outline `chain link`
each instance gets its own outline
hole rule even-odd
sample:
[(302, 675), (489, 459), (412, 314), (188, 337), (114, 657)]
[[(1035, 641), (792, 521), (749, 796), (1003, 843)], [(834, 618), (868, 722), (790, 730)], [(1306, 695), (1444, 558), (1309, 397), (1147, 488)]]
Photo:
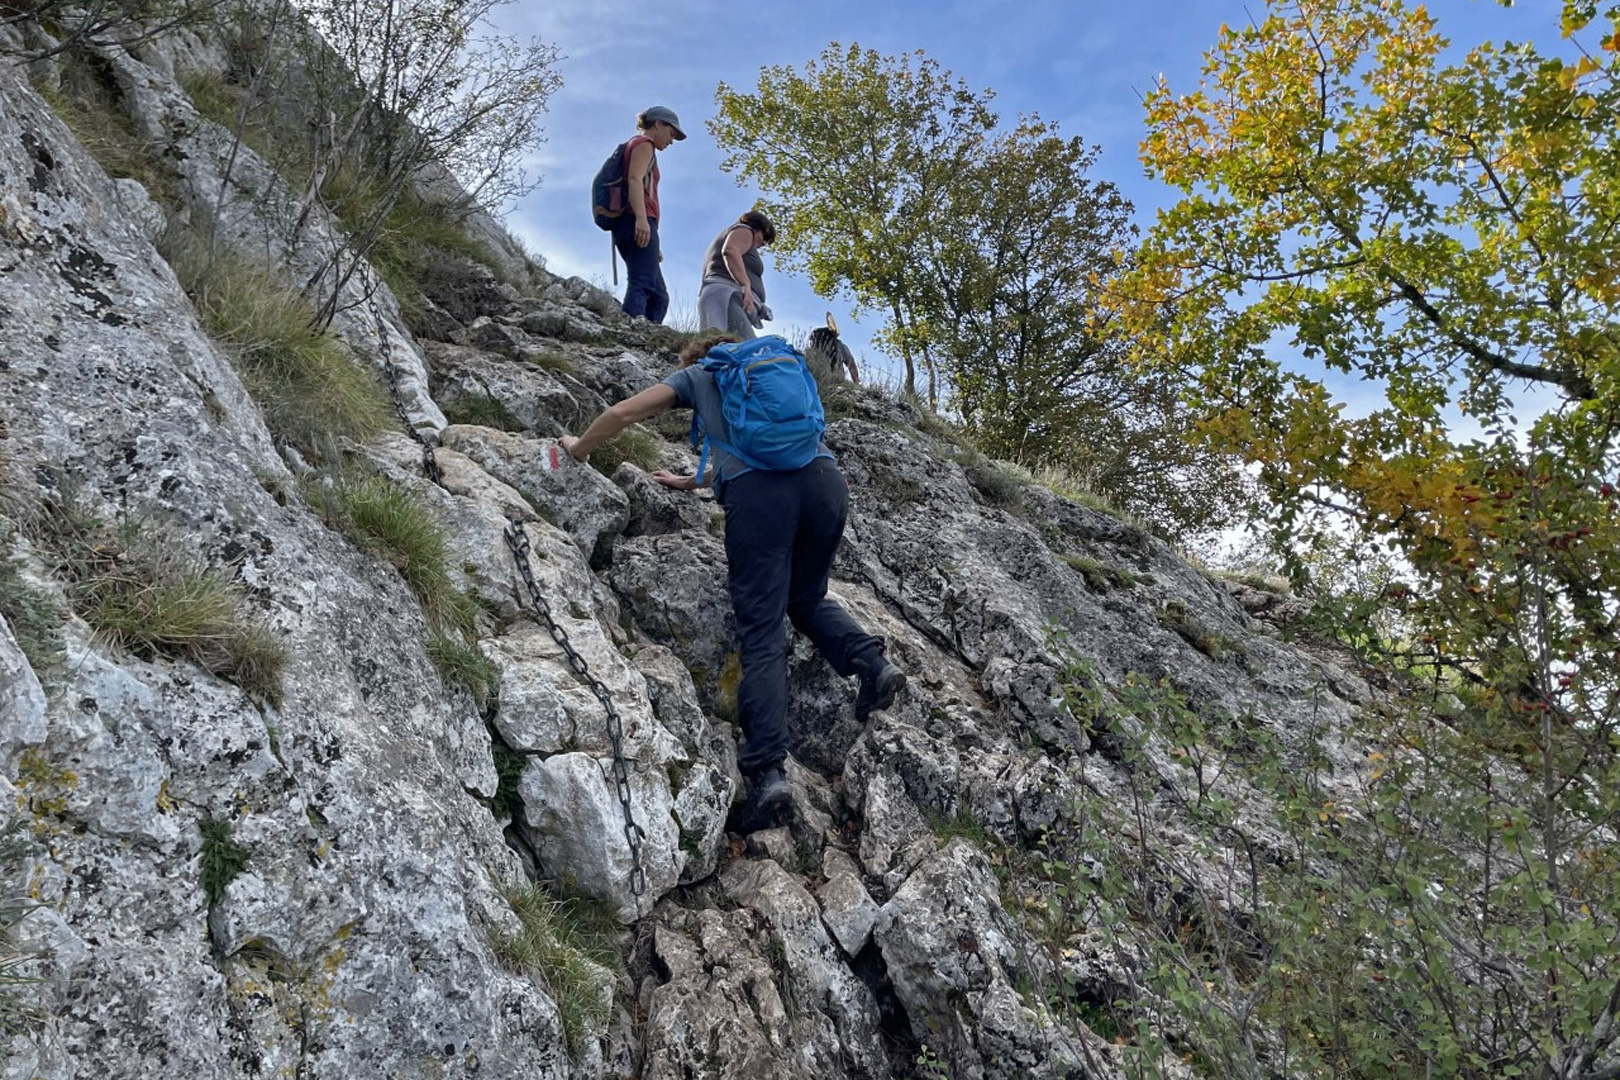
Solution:
[(362, 280), (368, 307), (375, 324), (383, 365), (395, 411), (409, 437), (421, 445), (424, 474), (436, 484), (443, 486), (442, 474), (437, 463), (434, 445), (412, 422), (406, 410), (399, 382), (400, 368), (393, 360), (392, 348), (384, 319), (375, 298), (376, 285), (368, 267), (363, 267)]
[(633, 817), (628, 767), (623, 752), (623, 725), (607, 687), (591, 673), (585, 660), (573, 646), (565, 630), (555, 619), (532, 574), (529, 557), (531, 549), (522, 521), (509, 519), (505, 534), (532, 604), (541, 616), (553, 640), (561, 647), (574, 671), (587, 685), (605, 709), (607, 720), (607, 729), (613, 752), (612, 776), (623, 813), (625, 839), (631, 854), (632, 866), (630, 885), (632, 893), (639, 897), (645, 889), (645, 875), (641, 862), (640, 852), (643, 836)]
[[(590, 689), (604, 707), (613, 755), (612, 778), (623, 813), (623, 830), (631, 857), (630, 889), (638, 899), (645, 891), (646, 877), (640, 858), (644, 834), (634, 821), (628, 767), (623, 751), (623, 725), (607, 687), (590, 671), (586, 661), (573, 646), (566, 632), (556, 620), (532, 573), (529, 556), (531, 548), (521, 520), (510, 518), (504, 534), (531, 603), (553, 639), (563, 650), (573, 671)], [(395, 410), (408, 435), (421, 446), (424, 474), (437, 485), (443, 486), (442, 474), (437, 463), (434, 444), (415, 427), (406, 411), (399, 383), (399, 367), (394, 362), (386, 325), (375, 299), (375, 285), (368, 266), (363, 271), (362, 283), (370, 312), (375, 322), (382, 360)]]

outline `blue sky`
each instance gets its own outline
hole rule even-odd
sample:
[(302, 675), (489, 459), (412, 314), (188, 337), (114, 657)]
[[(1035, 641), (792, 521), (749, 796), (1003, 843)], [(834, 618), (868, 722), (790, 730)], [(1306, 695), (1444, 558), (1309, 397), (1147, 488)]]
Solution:
[[(757, 192), (735, 186), (705, 128), (720, 81), (751, 92), (765, 64), (803, 65), (834, 40), (891, 54), (921, 49), (975, 88), (992, 87), (1003, 118), (1035, 111), (1102, 150), (1091, 177), (1113, 182), (1134, 205), (1143, 228), (1174, 193), (1145, 176), (1136, 152), (1144, 131), (1141, 100), (1162, 72), (1173, 89), (1191, 90), (1222, 23), (1239, 24), (1264, 15), (1264, 0), (1128, 0), (1116, 4), (1087, 0), (989, 0), (760, 2), (749, 5), (702, 0), (631, 3), (621, 0), (519, 1), (497, 10), (501, 33), (553, 42), (564, 52), (562, 89), (553, 97), (545, 123), (547, 140), (530, 167), (542, 183), (510, 209), (505, 223), (557, 273), (578, 275), (608, 288), (610, 240), (592, 224), (587, 208), (589, 180), (611, 148), (633, 133), (635, 113), (654, 103), (677, 111), (689, 138), (661, 154), (664, 270), (672, 295), (671, 323), (695, 308), (701, 255), (720, 229), (753, 204)], [(1547, 40), (1555, 35), (1559, 0), (1523, 0), (1510, 10), (1491, 0), (1439, 0), (1428, 5), (1444, 33), (1459, 47), (1489, 40)], [(767, 252), (767, 286), (776, 321), (767, 328), (789, 336), (818, 324), (830, 309), (866, 366), (894, 370), (866, 341), (879, 318), (853, 319), (848, 301), (816, 298), (805, 281), (777, 273)]]

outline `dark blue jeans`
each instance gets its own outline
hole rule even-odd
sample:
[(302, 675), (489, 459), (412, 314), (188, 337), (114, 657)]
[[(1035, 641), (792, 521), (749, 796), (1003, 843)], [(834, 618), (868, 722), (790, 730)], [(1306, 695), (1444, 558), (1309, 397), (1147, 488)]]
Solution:
[(648, 218), (650, 236), (646, 247), (638, 247), (635, 242), (635, 216), (627, 212), (616, 220), (612, 234), (615, 246), (626, 267), (627, 285), (621, 307), (627, 316), (644, 317), (652, 323), (662, 323), (669, 305), (669, 297), (661, 270), (657, 219)]
[(847, 519), (848, 487), (835, 462), (823, 457), (794, 472), (751, 471), (725, 484), (723, 494), (729, 587), (740, 640), (742, 673), (737, 706), (746, 738), (738, 766), (749, 777), (783, 761), (790, 747), (786, 666), (788, 639), (783, 617), (808, 638), (836, 672), (848, 678), (881, 661), (883, 640), (863, 630), (839, 604), (826, 596), (829, 575)]

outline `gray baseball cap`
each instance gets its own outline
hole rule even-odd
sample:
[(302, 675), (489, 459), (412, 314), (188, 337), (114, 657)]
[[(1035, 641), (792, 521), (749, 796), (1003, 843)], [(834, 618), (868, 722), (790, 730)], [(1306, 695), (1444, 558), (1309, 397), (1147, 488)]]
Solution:
[(642, 115), (644, 120), (648, 124), (659, 121), (669, 124), (674, 130), (674, 136), (676, 140), (684, 140), (686, 136), (674, 111), (667, 107), (659, 105), (646, 109)]

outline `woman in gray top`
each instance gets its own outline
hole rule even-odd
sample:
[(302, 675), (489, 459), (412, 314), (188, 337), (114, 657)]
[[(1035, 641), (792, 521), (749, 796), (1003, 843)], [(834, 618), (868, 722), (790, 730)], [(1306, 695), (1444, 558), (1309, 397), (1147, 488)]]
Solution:
[(699, 301), (699, 327), (723, 331), (742, 340), (755, 338), (755, 330), (772, 317), (765, 304), (765, 292), (762, 279), (764, 264), (758, 249), (773, 243), (777, 232), (770, 220), (760, 211), (748, 211), (716, 237), (705, 254)]

